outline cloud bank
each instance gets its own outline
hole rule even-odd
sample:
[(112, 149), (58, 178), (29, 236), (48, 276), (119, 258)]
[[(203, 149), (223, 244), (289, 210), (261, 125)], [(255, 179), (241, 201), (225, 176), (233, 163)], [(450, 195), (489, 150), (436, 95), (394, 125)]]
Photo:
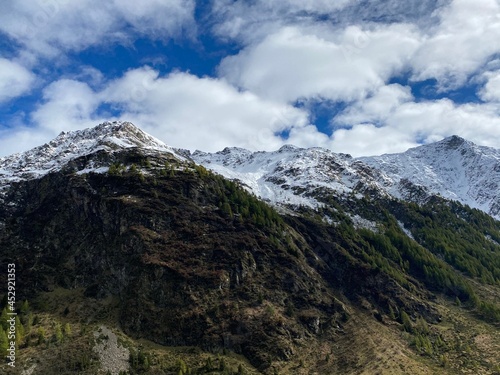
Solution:
[[(105, 120), (122, 119), (132, 121), (173, 146), (211, 151), (231, 146), (271, 150), (289, 142), (304, 147), (318, 146), (355, 155), (367, 155), (403, 151), (407, 148), (457, 134), (479, 144), (500, 147), (500, 0), (383, 1), (378, 0), (308, 1), (287, 0), (278, 2), (213, 0), (209, 3), (184, 0), (135, 2), (131, 1), (111, 1), (97, 7), (88, 0), (27, 1), (6, 3), (0, 18), (0, 31), (10, 42), (0, 50), (0, 106), (11, 115), (0, 122), (0, 155), (22, 150), (48, 140), (61, 131), (91, 126)], [(91, 63), (118, 45), (129, 49), (140, 38), (160, 45), (153, 53), (161, 57), (161, 47), (172, 41), (180, 46), (190, 45), (200, 54), (220, 56), (210, 76), (200, 76), (190, 72), (188, 59), (182, 69), (164, 71), (137, 63), (118, 73), (96, 68)], [(316, 122), (315, 103), (329, 109), (326, 125)], [(33, 103), (28, 109), (20, 105), (28, 95)], [(66, 71), (66, 66), (81, 63), (81, 69)]]

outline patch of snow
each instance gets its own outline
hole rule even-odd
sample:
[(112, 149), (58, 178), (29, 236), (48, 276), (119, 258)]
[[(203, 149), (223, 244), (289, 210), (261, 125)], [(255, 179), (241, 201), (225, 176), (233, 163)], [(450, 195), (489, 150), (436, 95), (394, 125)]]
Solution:
[(83, 169), (75, 173), (78, 174), (78, 175), (90, 173), (107, 173), (109, 169), (109, 167), (101, 167), (97, 168), (89, 168)]
[(500, 246), (500, 243), (499, 243), (493, 239), (490, 235), (487, 235), (485, 236), (486, 240), (487, 240), (492, 243), (498, 246)]
[(378, 231), (378, 224), (375, 222), (366, 219), (356, 214), (357, 215), (349, 215), (349, 216), (353, 222), (355, 228), (358, 229), (367, 229), (377, 233)]
[(304, 149), (287, 145), (274, 152), (253, 152), (239, 148), (228, 148), (216, 153), (195, 152), (191, 157), (199, 164), (230, 179), (237, 179), (256, 195), (276, 206), (285, 204), (314, 206), (318, 203), (313, 197), (315, 191), (322, 189), (338, 196), (350, 194), (361, 200), (367, 190), (378, 192), (378, 194), (421, 203), (427, 200), (432, 194), (479, 209), (500, 220), (500, 150), (479, 146), (455, 136), (439, 142), (411, 149), (403, 153), (371, 157), (353, 158), (348, 155), (338, 154), (326, 149), (318, 148)]
[[(500, 150), (479, 146), (455, 136), (447, 138), (439, 142), (414, 148), (403, 153), (353, 159), (350, 155), (334, 153), (330, 150), (316, 147), (307, 149), (287, 145), (274, 152), (256, 152), (234, 147), (215, 153), (193, 152), (172, 148), (127, 122), (106, 122), (94, 128), (60, 134), (57, 138), (46, 144), (23, 153), (0, 158), (0, 202), (10, 183), (37, 178), (62, 169), (75, 159), (104, 151), (110, 154), (130, 148), (139, 148), (145, 153), (168, 153), (182, 161), (194, 161), (212, 171), (232, 180), (239, 181), (245, 189), (273, 205), (282, 208), (304, 206), (315, 208), (322, 204), (317, 194), (331, 194), (339, 197), (354, 197), (361, 199), (367, 193), (422, 203), (432, 195), (438, 195), (481, 210), (500, 220)], [(91, 172), (105, 173), (109, 166), (104, 162), (89, 158), (77, 173), (82, 174)]]
[(415, 240), (412, 234), (409, 230), (405, 228), (403, 223), (399, 221), (397, 221), (398, 225), (403, 232), (410, 238), (413, 240)]
[[(314, 208), (321, 204), (313, 197), (318, 190), (325, 190), (332, 194), (340, 195), (352, 193), (361, 187), (379, 189), (378, 183), (371, 177), (372, 171), (364, 164), (359, 162), (355, 163), (350, 156), (337, 154), (329, 150), (321, 148), (304, 149), (293, 146), (287, 145), (274, 152), (253, 152), (239, 148), (228, 148), (216, 153), (206, 153), (197, 151), (191, 156), (195, 162), (229, 179), (238, 181), (250, 191), (262, 199), (276, 206), (282, 205), (305, 206)], [(356, 196), (363, 197), (362, 193)]]

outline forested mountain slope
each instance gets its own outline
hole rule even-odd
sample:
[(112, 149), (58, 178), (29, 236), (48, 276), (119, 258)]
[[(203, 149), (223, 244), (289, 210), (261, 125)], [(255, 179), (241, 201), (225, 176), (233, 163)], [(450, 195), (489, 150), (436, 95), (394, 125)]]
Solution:
[[(4, 185), (0, 207), (0, 267), (16, 263), (16, 293), (20, 335), (16, 369), (7, 368), (7, 374), (30, 368), (41, 374), (69, 373), (92, 374), (100, 371), (160, 374), (243, 373), (251, 374), (464, 373), (489, 374), (499, 370), (500, 224), (489, 215), (440, 197), (430, 197), (419, 204), (394, 198), (380, 191), (376, 175), (357, 162), (341, 174), (347, 179), (372, 179), (373, 184), (355, 184), (351, 190), (341, 191), (325, 185), (306, 191), (294, 191), (308, 202), (284, 202), (274, 208), (248, 192), (248, 186), (229, 180), (194, 163), (186, 153), (169, 148), (128, 123), (107, 123), (86, 132), (64, 134), (64, 148), (58, 141), (26, 154), (1, 160)], [(101, 355), (112, 349), (108, 327), (118, 336), (118, 346), (125, 351), (125, 360), (111, 368)], [(39, 155), (49, 149), (53, 158)], [(81, 150), (69, 155), (64, 149)], [(345, 162), (349, 157), (332, 155)], [(92, 139), (99, 141), (85, 148)]]

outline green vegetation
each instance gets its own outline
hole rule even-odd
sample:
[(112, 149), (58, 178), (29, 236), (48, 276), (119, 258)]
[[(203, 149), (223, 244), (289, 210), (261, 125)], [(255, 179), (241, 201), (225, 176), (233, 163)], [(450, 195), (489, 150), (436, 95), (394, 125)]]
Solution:
[(63, 333), (65, 337), (70, 337), (72, 333), (71, 327), (69, 323), (65, 323), (63, 330)]
[[(455, 294), (460, 304), (464, 301), (477, 308), (478, 312), (487, 319), (500, 322), (500, 308), (495, 301), (489, 301), (481, 300), (470, 284), (461, 274), (462, 272), (483, 284), (500, 285), (500, 224), (487, 215), (477, 210), (465, 207), (455, 202), (450, 203), (438, 199), (420, 207), (416, 204), (399, 202), (397, 205), (398, 217), (406, 227), (410, 228), (415, 240), (435, 255), (439, 262), (416, 264), (418, 274), (423, 275), (430, 288), (434, 285), (445, 289), (446, 294), (451, 295)], [(461, 272), (450, 272), (451, 267)]]
[(46, 332), (44, 328), (43, 327), (39, 327), (37, 333), (38, 345), (40, 345), (46, 342)]
[(110, 165), (108, 172), (109, 175), (113, 176), (117, 176), (122, 175), (122, 174), (125, 170), (125, 165), (122, 164), (117, 162)]
[(202, 178), (214, 180), (216, 184), (213, 189), (218, 196), (219, 202), (219, 207), (223, 213), (230, 217), (235, 216), (245, 220), (249, 220), (258, 226), (271, 228), (283, 226), (283, 221), (280, 215), (271, 207), (246, 191), (236, 183), (217, 175), (213, 174), (202, 167), (197, 166), (196, 170)]
[[(358, 248), (358, 256), (373, 268), (379, 269), (393, 278), (407, 288), (412, 288), (409, 282), (408, 275), (422, 281), (430, 290), (443, 293), (477, 311), (483, 318), (493, 321), (500, 321), (500, 308), (494, 300), (486, 300), (479, 296), (466, 276), (473, 278), (482, 284), (500, 285), (500, 224), (482, 212), (437, 198), (422, 206), (397, 200), (385, 200), (372, 201), (367, 198), (357, 199), (352, 198), (348, 201), (340, 201), (333, 196), (322, 193), (317, 198), (325, 202), (325, 206), (308, 215), (319, 223), (325, 215), (341, 223), (335, 228), (338, 234), (352, 250)], [(346, 210), (378, 223), (378, 227), (375, 231), (367, 229), (354, 230), (351, 219), (345, 214)], [(410, 231), (415, 240), (402, 231), (399, 222)]]
[(6, 353), (9, 346), (9, 343), (6, 332), (4, 331), (3, 327), (0, 327), (0, 349), (1, 353)]
[(56, 344), (60, 344), (63, 340), (64, 337), (62, 331), (61, 325), (58, 323), (56, 323), (55, 327), (55, 331), (53, 336), (53, 340), (51, 341), (58, 343)]
[(411, 229), (413, 235), (418, 242), (442, 258), (456, 269), (478, 279), (483, 283), (500, 285), (500, 227), (499, 223), (478, 210), (467, 208), (457, 203), (450, 203), (437, 201), (421, 206), (414, 204), (401, 204), (400, 207), (404, 210), (401, 214), (402, 221)]
[(411, 333), (414, 331), (412, 323), (407, 313), (403, 310), (400, 315), (402, 326), (403, 324), (403, 329), (407, 332)]
[(149, 354), (142, 350), (134, 351), (136, 350), (130, 350), (129, 361), (132, 373), (147, 373), (150, 368), (151, 359)]

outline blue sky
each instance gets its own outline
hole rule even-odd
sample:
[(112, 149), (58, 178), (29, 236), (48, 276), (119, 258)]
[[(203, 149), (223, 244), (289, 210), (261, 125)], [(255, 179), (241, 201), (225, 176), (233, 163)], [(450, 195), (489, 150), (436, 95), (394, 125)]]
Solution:
[(479, 144), (500, 148), (500, 0), (365, 0), (265, 1), (217, 0), (207, 1), (181, 0), (109, 1), (104, 4), (89, 0), (0, 0), (0, 156), (22, 151), (48, 141), (61, 132), (94, 126), (106, 120), (128, 120), (172, 146), (195, 150), (216, 151), (230, 145), (256, 150), (273, 150), (288, 142), (303, 147), (321, 146), (358, 156), (395, 152), (457, 134)]

